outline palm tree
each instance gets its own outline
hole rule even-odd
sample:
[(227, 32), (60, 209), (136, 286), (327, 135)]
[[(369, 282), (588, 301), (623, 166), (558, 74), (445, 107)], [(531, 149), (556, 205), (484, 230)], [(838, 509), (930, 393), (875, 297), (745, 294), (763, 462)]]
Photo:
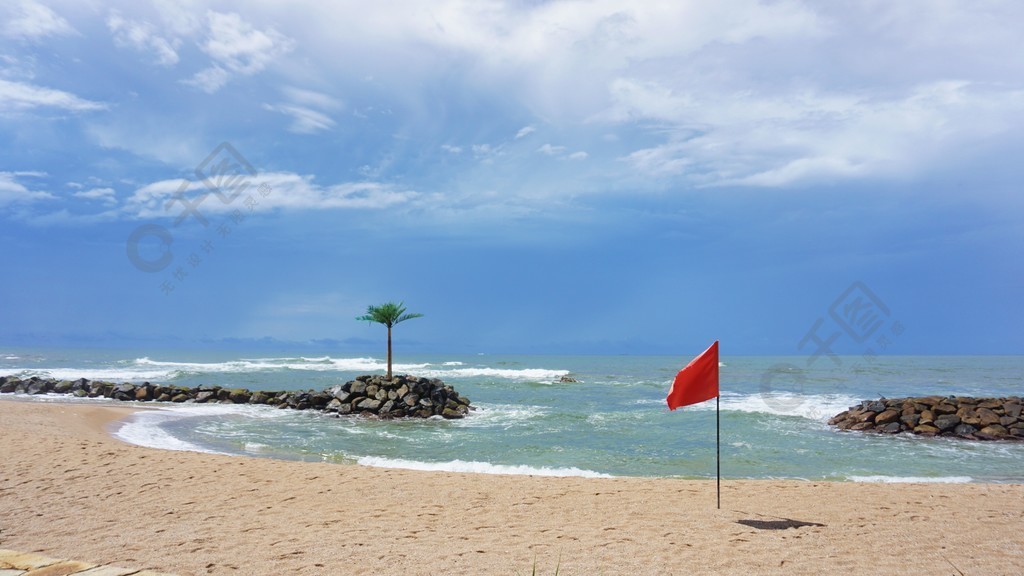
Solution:
[(397, 324), (407, 320), (422, 317), (424, 314), (416, 313), (406, 313), (406, 309), (403, 302), (396, 304), (392, 302), (388, 302), (378, 306), (369, 305), (366, 314), (356, 318), (356, 320), (381, 323), (386, 326), (388, 330), (387, 339), (387, 370), (386, 379), (392, 379), (392, 327)]

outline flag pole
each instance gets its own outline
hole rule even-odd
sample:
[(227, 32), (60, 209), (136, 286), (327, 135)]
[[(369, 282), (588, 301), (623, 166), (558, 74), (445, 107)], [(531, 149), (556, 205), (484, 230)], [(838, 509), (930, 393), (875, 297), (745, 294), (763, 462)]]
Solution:
[(720, 509), (721, 501), (721, 485), (720, 462), (720, 423), (719, 396), (716, 395), (716, 458), (717, 480), (717, 509)]

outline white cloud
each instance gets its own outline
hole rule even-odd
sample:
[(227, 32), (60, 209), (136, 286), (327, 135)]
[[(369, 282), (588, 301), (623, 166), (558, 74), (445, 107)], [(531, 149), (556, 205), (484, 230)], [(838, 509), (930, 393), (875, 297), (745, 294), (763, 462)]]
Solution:
[(323, 110), (337, 110), (343, 108), (343, 103), (338, 99), (323, 93), (310, 90), (293, 87), (285, 87), (282, 91), (289, 101), (295, 104)]
[(655, 177), (682, 176), (699, 185), (733, 184), (771, 187), (872, 177), (904, 177), (916, 175), (969, 142), (982, 143), (1014, 129), (1005, 120), (1024, 115), (1024, 90), (956, 82), (940, 82), (910, 87), (906, 92), (883, 96), (865, 92), (859, 94), (810, 91), (779, 96), (740, 92), (708, 100), (696, 94), (678, 94), (651, 86), (619, 91), (620, 104), (612, 113), (616, 120), (639, 119), (662, 122), (661, 131), (668, 135), (664, 143), (636, 150), (623, 158), (639, 173)]
[(137, 189), (125, 202), (124, 211), (128, 216), (142, 218), (177, 218), (185, 212), (185, 206), (174, 197), (181, 191), (182, 197), (197, 207), (198, 212), (208, 218), (238, 210), (248, 212), (252, 203), (252, 211), (261, 212), (281, 210), (368, 209), (382, 209), (408, 203), (419, 197), (418, 193), (388, 184), (375, 182), (358, 182), (324, 186), (316, 183), (312, 176), (304, 176), (288, 172), (266, 172), (244, 179), (245, 186), (225, 191), (219, 195), (211, 192), (200, 182), (190, 182), (178, 179), (158, 181)]
[[(433, 2), (352, 3), (297, 0), (292, 4), (252, 3), (236, 13), (224, 13), (209, 0), (156, 0), (155, 4), (122, 3), (116, 13), (99, 12), (119, 45), (144, 52), (149, 59), (184, 69), (185, 82), (212, 94), (242, 76), (260, 75), (230, 99), (163, 99), (161, 109), (118, 120), (106, 115), (87, 128), (93, 141), (189, 168), (205, 155), (214, 133), (241, 129), (255, 106), (278, 114), (280, 128), (333, 140), (343, 123), (353, 139), (371, 142), (347, 170), (387, 157), (391, 174), (400, 174), (420, 159), (420, 150), (444, 159), (420, 170), (467, 170), (481, 189), (505, 190), (508, 172), (545, 166), (544, 178), (608, 183), (609, 187), (676, 184), (778, 187), (879, 177), (904, 178), (946, 165), (976, 144), (999, 145), (1023, 129), (1024, 60), (1004, 56), (1024, 50), (1024, 38), (1018, 30), (1024, 4), (992, 2), (978, 8), (963, 2), (841, 3), (748, 0), (624, 3), (618, 0), (560, 0), (544, 2), (437, 0)], [(23, 76), (0, 84), (0, 112), (47, 106), (82, 112), (106, 107)], [(321, 169), (312, 158), (296, 158), (304, 166), (281, 168), (313, 173)], [(457, 154), (501, 167), (504, 172), (444, 157)], [(57, 84), (75, 93), (96, 94), (78, 85)], [(424, 174), (424, 181), (441, 182), (450, 174)], [(125, 88), (140, 92), (139, 103), (149, 96), (142, 84)], [(566, 162), (538, 163), (540, 153)], [(553, 182), (551, 195), (571, 187)], [(69, 20), (84, 30), (72, 11)], [(18, 53), (26, 63), (37, 57)]]
[(274, 29), (258, 30), (235, 13), (223, 13), (207, 10), (207, 38), (201, 45), (202, 49), (214, 62), (207, 68), (198, 72), (186, 83), (197, 87), (209, 93), (215, 92), (226, 84), (231, 74), (252, 75), (264, 70), (269, 63), (279, 56), (293, 50), (294, 42)]
[(559, 155), (565, 152), (566, 149), (565, 146), (556, 146), (549, 143), (545, 143), (537, 149), (537, 153), (538, 152), (551, 156)]
[(311, 134), (320, 131), (332, 128), (336, 125), (335, 121), (326, 115), (320, 112), (300, 106), (282, 104), (274, 105), (264, 104), (266, 110), (278, 112), (292, 117), (292, 122), (289, 127), (289, 131), (302, 134)]
[(538, 152), (549, 156), (574, 160), (582, 160), (588, 158), (589, 154), (584, 151), (578, 151), (570, 153), (567, 152), (567, 147), (560, 145), (553, 145), (549, 143), (546, 143), (537, 149)]
[(213, 65), (194, 74), (192, 78), (182, 82), (195, 87), (208, 93), (212, 93), (216, 92), (226, 84), (230, 78), (230, 74), (218, 65)]
[(100, 201), (106, 204), (116, 204), (116, 193), (114, 189), (107, 187), (103, 188), (94, 188), (87, 190), (81, 190), (73, 193), (74, 197)]
[(41, 200), (54, 199), (53, 195), (47, 192), (30, 190), (27, 186), (18, 181), (19, 178), (28, 177), (36, 177), (45, 176), (45, 174), (37, 172), (0, 172), (0, 206), (5, 206), (17, 203), (25, 204)]
[(525, 126), (519, 130), (515, 136), (517, 140), (525, 137), (535, 132), (536, 128), (532, 126)]
[(133, 48), (138, 51), (151, 53), (155, 59), (156, 63), (166, 66), (171, 66), (179, 62), (179, 57), (176, 50), (181, 41), (177, 39), (168, 39), (159, 35), (153, 25), (144, 21), (132, 21), (123, 17), (116, 11), (112, 11), (106, 21), (108, 28), (114, 35), (114, 41), (117, 46)]
[(7, 112), (18, 112), (40, 107), (57, 108), (75, 112), (91, 111), (105, 109), (106, 105), (101, 103), (83, 99), (68, 92), (39, 86), (28, 83), (11, 81), (0, 79), (0, 113)]
[(6, 12), (6, 22), (0, 29), (3, 36), (15, 38), (34, 40), (49, 36), (69, 34), (75, 32), (67, 21), (48, 7), (32, 0), (22, 0), (21, 2), (9, 6)]
[(331, 111), (341, 109), (342, 103), (338, 100), (325, 94), (313, 91), (291, 87), (283, 89), (284, 94), (292, 102), (273, 105), (264, 103), (264, 109), (281, 113), (292, 117), (293, 121), (289, 127), (289, 131), (302, 134), (310, 134), (332, 128), (336, 125), (335, 121), (323, 111)]

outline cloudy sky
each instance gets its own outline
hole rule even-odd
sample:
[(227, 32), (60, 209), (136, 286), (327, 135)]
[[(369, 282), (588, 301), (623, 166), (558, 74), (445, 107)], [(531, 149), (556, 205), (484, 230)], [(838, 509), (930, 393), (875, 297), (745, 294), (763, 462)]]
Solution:
[(383, 331), (352, 320), (369, 304), (398, 299), (427, 316), (399, 328), (409, 348), (443, 352), (694, 353), (720, 338), (723, 354), (811, 354), (815, 335), (845, 354), (1024, 353), (1024, 194), (1024, 4), (1008, 1), (680, 1), (672, 2), (438, 0), (430, 2), (12, 0), (0, 5), (0, 234), (0, 343), (17, 344), (135, 343), (144, 346), (268, 338), (291, 342), (330, 340), (340, 354), (378, 343)]

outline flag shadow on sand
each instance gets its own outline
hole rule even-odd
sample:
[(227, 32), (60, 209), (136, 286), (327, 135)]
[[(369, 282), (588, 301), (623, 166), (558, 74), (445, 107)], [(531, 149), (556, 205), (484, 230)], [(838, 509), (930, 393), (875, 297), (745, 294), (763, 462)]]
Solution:
[(783, 518), (778, 520), (757, 520), (747, 519), (737, 520), (737, 523), (746, 526), (761, 530), (783, 530), (791, 528), (812, 527), (823, 527), (827, 525), (814, 522), (808, 522)]

